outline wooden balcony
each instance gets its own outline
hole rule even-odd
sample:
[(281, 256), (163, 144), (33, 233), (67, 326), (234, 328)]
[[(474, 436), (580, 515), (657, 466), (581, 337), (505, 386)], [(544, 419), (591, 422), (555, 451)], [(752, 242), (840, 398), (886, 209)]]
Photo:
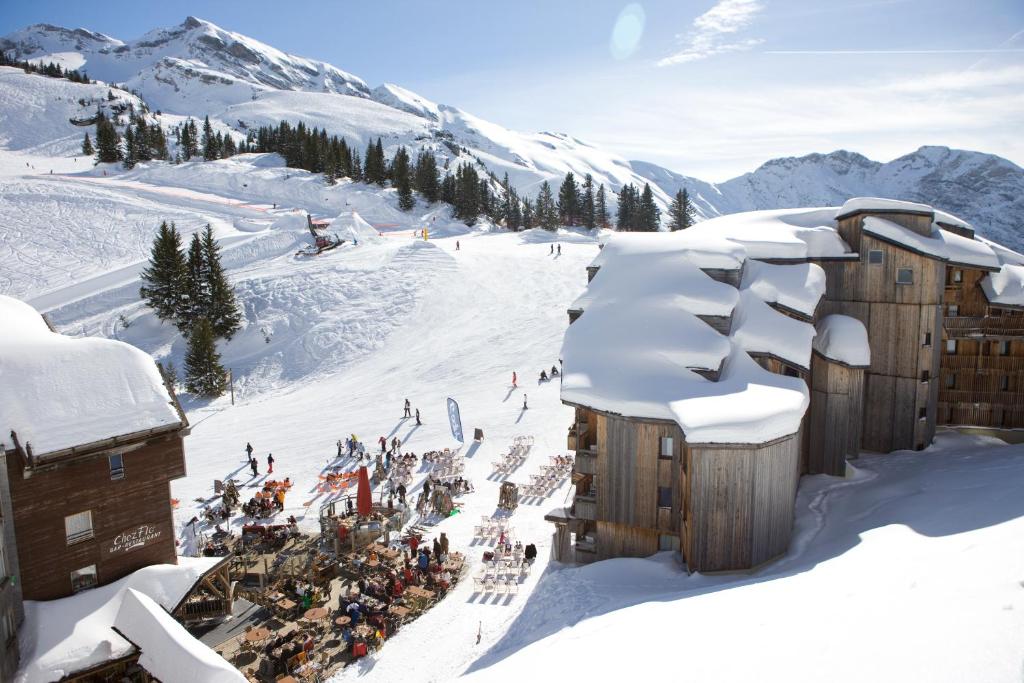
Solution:
[(576, 451), (586, 448), (586, 437), (589, 431), (589, 425), (584, 422), (580, 422), (582, 423), (571, 425), (568, 431), (567, 446), (568, 450)]
[(1024, 336), (1024, 316), (1014, 315), (994, 316), (975, 316), (947, 317), (943, 319), (943, 328), (948, 336), (952, 338), (963, 337), (990, 336)]
[(596, 520), (596, 496), (592, 495), (577, 495), (574, 500), (573, 509), (573, 516), (579, 519), (584, 519), (592, 521)]
[(587, 474), (592, 475), (597, 474), (597, 460), (598, 454), (596, 448), (592, 446), (589, 449), (577, 450), (575, 460), (575, 472), (579, 474)]
[(1017, 372), (1024, 371), (1024, 357), (1004, 356), (943, 355), (940, 361), (941, 368), (958, 371), (978, 371)]

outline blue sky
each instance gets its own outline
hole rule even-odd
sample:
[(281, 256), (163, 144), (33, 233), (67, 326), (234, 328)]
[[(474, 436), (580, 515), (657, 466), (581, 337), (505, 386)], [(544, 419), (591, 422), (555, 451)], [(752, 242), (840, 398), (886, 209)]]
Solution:
[(191, 13), (286, 51), (330, 62), (376, 85), (386, 80), (518, 130), (558, 130), (612, 149), (629, 158), (649, 160), (690, 175), (717, 181), (752, 169), (768, 158), (847, 148), (884, 161), (930, 143), (993, 152), (1024, 163), (1024, 2), (1017, 0), (687, 0), (629, 3), (601, 0), (504, 3), (454, 0), (379, 2), (237, 1), (156, 3), (111, 1), (84, 3), (36, 0), (7, 7), (0, 14), (0, 35), (32, 23), (84, 26), (128, 41), (153, 28), (176, 25)]

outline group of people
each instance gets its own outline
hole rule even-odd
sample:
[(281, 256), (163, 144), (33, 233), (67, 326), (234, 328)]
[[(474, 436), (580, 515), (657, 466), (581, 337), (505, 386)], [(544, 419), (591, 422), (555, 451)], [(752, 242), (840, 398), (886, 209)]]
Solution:
[[(403, 418), (408, 418), (413, 417), (411, 410), (412, 410), (410, 401), (407, 397), (404, 402), (404, 409)], [(422, 425), (420, 417), (420, 412), (417, 407), (415, 410), (415, 418), (417, 426)]]
[(556, 377), (560, 375), (559, 371), (556, 365), (552, 365), (550, 371), (550, 375), (543, 369), (541, 370), (539, 378), (539, 382), (545, 382)]
[[(257, 459), (253, 455), (254, 448), (248, 441), (245, 449), (247, 454), (248, 464), (251, 469), (253, 478), (259, 475)], [(272, 453), (268, 453), (267, 460), (267, 473), (269, 474), (273, 473), (273, 465), (275, 461)]]
[[(551, 243), (550, 248), (549, 255), (553, 255), (556, 254), (556, 245)], [(561, 246), (559, 242), (557, 245), (557, 255), (559, 255), (560, 257), (561, 251)]]
[(284, 510), (286, 492), (291, 486), (290, 478), (286, 477), (282, 482), (275, 481), (266, 483), (263, 488), (262, 495), (251, 497), (249, 501), (242, 506), (242, 510), (245, 515), (255, 518), (264, 518), (272, 516), (277, 512)]

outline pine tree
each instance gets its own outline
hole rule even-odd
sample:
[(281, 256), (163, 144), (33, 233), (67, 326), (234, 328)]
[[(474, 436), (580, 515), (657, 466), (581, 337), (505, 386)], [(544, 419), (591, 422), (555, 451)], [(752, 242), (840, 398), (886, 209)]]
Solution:
[(206, 318), (209, 322), (216, 337), (230, 340), (241, 324), (241, 313), (238, 308), (233, 289), (227, 279), (221, 263), (219, 246), (213, 236), (212, 229), (208, 224), (203, 232), (202, 239), (202, 251), (207, 281), (205, 289), (208, 299), (203, 307)]
[(593, 179), (592, 175), (587, 173), (582, 187), (581, 204), (580, 210), (582, 225), (588, 229), (593, 229), (596, 224), (596, 216), (595, 197)]
[(660, 227), (660, 210), (655, 203), (649, 183), (645, 183), (643, 191), (641, 195), (639, 206), (639, 214), (640, 222), (639, 229), (646, 231), (658, 231)]
[(454, 207), (456, 200), (456, 182), (454, 176), (450, 173), (446, 173), (442, 181), (440, 195), (441, 200), (453, 206)]
[(429, 203), (437, 202), (440, 198), (440, 181), (435, 157), (430, 151), (421, 151), (417, 158), (414, 181), (414, 187), (424, 198)]
[(632, 184), (626, 184), (621, 189), (618, 196), (617, 229), (621, 231), (632, 231), (638, 229), (638, 225), (639, 211), (638, 210), (639, 198), (635, 189)]
[(186, 385), (187, 390), (194, 395), (207, 398), (215, 398), (223, 394), (227, 387), (227, 379), (225, 370), (221, 364), (213, 329), (209, 321), (204, 318), (198, 318), (194, 326), (188, 342), (188, 348), (185, 359)]
[(182, 298), (186, 284), (186, 265), (184, 256), (181, 250), (182, 245), (181, 238), (173, 223), (169, 227), (165, 220), (160, 226), (152, 247), (149, 265), (141, 274), (142, 286), (139, 291), (140, 295), (162, 321), (178, 322), (182, 308)]
[(175, 389), (179, 382), (178, 371), (172, 360), (168, 360), (166, 364), (157, 364), (164, 381), (171, 389)]
[(577, 224), (579, 216), (579, 189), (573, 174), (570, 170), (566, 175), (560, 187), (557, 207), (558, 211), (558, 218), (564, 225), (573, 226)]
[(669, 225), (671, 231), (683, 230), (694, 225), (695, 211), (690, 200), (686, 189), (680, 189), (674, 197), (669, 209), (670, 222)]
[(541, 227), (547, 230), (553, 230), (557, 229), (559, 217), (550, 186), (548, 182), (544, 181), (541, 186), (536, 202), (535, 211), (535, 222)]
[(607, 229), (609, 226), (609, 217), (607, 207), (605, 188), (601, 183), (596, 196), (595, 215), (595, 222), (596, 226), (602, 229)]
[(138, 147), (135, 132), (130, 123), (125, 130), (124, 141), (123, 164), (125, 168), (130, 169), (134, 167), (138, 159)]
[(93, 147), (88, 133), (86, 133), (82, 145), (82, 153), (84, 156), (91, 157), (95, 152)]
[(522, 207), (521, 211), (522, 219), (521, 223), (524, 230), (528, 230), (534, 227), (535, 219), (533, 205), (527, 196), (522, 199)]
[(184, 335), (189, 336), (194, 328), (197, 320), (208, 318), (210, 297), (208, 288), (209, 278), (206, 259), (201, 239), (199, 233), (194, 233), (188, 251), (186, 266), (186, 282), (182, 299), (181, 313), (179, 317), (179, 329)]
[(410, 211), (415, 205), (415, 200), (412, 193), (412, 176), (410, 166), (410, 157), (404, 146), (398, 149), (392, 162), (391, 176), (398, 192), (399, 208), (404, 211)]
[(121, 160), (120, 139), (116, 129), (109, 119), (101, 113), (96, 123), (97, 163), (113, 163)]
[(204, 160), (209, 161), (218, 159), (220, 155), (216, 137), (209, 119), (208, 114), (205, 118), (203, 126), (202, 143)]

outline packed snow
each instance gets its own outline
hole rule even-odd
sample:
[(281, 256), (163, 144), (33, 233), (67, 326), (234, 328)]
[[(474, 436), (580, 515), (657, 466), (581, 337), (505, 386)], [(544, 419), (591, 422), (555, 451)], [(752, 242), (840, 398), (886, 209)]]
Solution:
[(751, 354), (773, 355), (800, 368), (809, 369), (812, 340), (814, 336), (814, 327), (809, 323), (796, 320), (772, 308), (750, 289), (740, 291), (739, 302), (733, 314), (730, 336), (742, 349)]
[(859, 212), (899, 212), (920, 213), (931, 215), (935, 214), (932, 207), (924, 204), (906, 201), (874, 197), (855, 197), (847, 200), (836, 213), (837, 219)]
[(813, 341), (813, 349), (829, 360), (837, 361), (852, 367), (870, 367), (870, 346), (867, 331), (863, 324), (858, 320), (849, 316), (838, 314), (831, 314), (820, 319), (816, 325), (816, 335)]
[(969, 239), (945, 230), (934, 228), (928, 237), (887, 219), (876, 216), (866, 216), (863, 221), (863, 229), (865, 233), (910, 249), (917, 252), (937, 259), (979, 268), (994, 269), (999, 268), (999, 261), (992, 249), (981, 242)]
[(824, 258), (850, 256), (852, 251), (835, 231), (834, 208), (816, 208), (755, 211), (723, 216), (698, 223), (687, 231), (702, 235), (708, 235), (726, 238), (745, 246), (748, 258), (757, 259), (804, 260), (810, 258)]
[[(57, 600), (25, 602), (25, 620), (19, 633), (22, 652), (22, 666), (16, 678), (16, 683), (47, 683), (97, 664), (127, 655), (135, 650), (132, 635), (114, 630), (127, 593), (135, 590), (166, 610), (174, 610), (202, 576), (224, 558), (182, 558), (175, 565), (153, 565), (137, 571), (115, 582)], [(184, 672), (191, 668), (193, 658), (205, 663), (213, 653), (198, 641), (179, 638), (175, 655)]]
[(1024, 265), (1012, 265), (1008, 264), (1002, 266), (1000, 271), (988, 275), (982, 280), (981, 285), (990, 303), (998, 305), (1003, 305), (1019, 307), (1024, 307)]
[(0, 319), (4, 319), (4, 333), (0, 338), (0, 381), (11, 389), (0, 396), (0, 410), (4, 423), (0, 429), (0, 447), (15, 448), (11, 432), (16, 432), (21, 445), (39, 457), (75, 446), (89, 444), (106, 439), (181, 424), (181, 419), (151, 357), (126, 343), (105, 339), (75, 339), (50, 331), (43, 319), (30, 305), (0, 294)]

